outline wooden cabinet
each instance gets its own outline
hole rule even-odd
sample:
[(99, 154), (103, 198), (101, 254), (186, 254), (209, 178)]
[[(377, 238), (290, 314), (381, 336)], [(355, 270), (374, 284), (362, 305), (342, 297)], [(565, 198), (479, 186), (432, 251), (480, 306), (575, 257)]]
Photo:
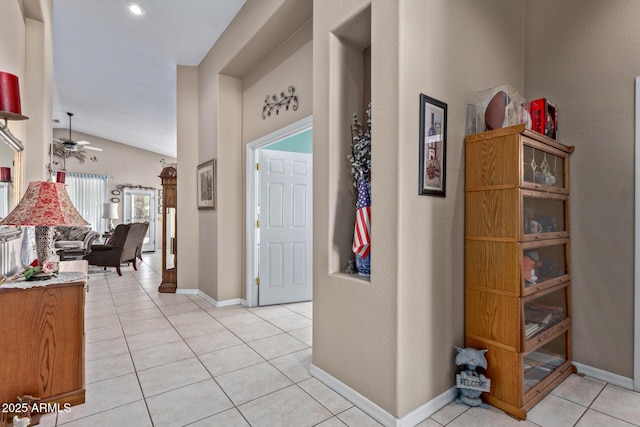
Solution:
[[(0, 287), (0, 310), (1, 316), (0, 341), (2, 348), (0, 352), (0, 403), (8, 403), (17, 402), (17, 396), (30, 395), (42, 399), (42, 402), (76, 405), (85, 402), (84, 365), (84, 296), (86, 280), (86, 261), (61, 262), (59, 281), (45, 286), (36, 286), (26, 289), (11, 288), (6, 286)], [(79, 272), (69, 272), (69, 265), (75, 270), (83, 269)]]
[(466, 346), (487, 349), (488, 368), (486, 376), (491, 379), (491, 391), (483, 396), (487, 402), (521, 419), (526, 419), (526, 412), (574, 370), (571, 363), (570, 258), (569, 207), (569, 156), (573, 148), (518, 125), (473, 135), (466, 137), (465, 248), (465, 301), (466, 305), (465, 338)]

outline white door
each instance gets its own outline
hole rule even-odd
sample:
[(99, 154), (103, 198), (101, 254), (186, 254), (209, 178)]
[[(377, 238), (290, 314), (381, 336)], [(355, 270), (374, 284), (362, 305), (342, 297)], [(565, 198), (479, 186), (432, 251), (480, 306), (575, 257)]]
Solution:
[(312, 300), (312, 154), (260, 149), (259, 204), (260, 219), (259, 236), (259, 305), (267, 305)]
[(148, 222), (149, 226), (143, 242), (142, 252), (151, 252), (155, 251), (155, 223), (156, 213), (155, 190), (150, 190), (125, 188), (124, 193), (123, 220), (125, 224), (137, 222)]

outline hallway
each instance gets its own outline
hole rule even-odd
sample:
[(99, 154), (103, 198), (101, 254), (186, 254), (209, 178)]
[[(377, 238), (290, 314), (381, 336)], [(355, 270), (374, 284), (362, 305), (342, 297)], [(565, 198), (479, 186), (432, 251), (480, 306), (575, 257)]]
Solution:
[[(297, 426), (381, 426), (375, 420), (310, 375), (312, 336), (312, 302), (253, 308), (238, 306), (216, 308), (197, 295), (159, 294), (157, 288), (160, 282), (160, 254), (146, 254), (137, 271), (125, 266), (121, 278), (111, 269), (90, 268), (85, 314), (86, 344), (86, 403), (63, 412), (42, 417), (40, 426), (137, 426)], [(451, 403), (420, 424), (421, 427), (454, 426), (637, 426), (640, 418), (640, 395), (591, 379), (573, 375), (531, 411), (527, 421), (519, 422), (494, 408), (487, 410)]]

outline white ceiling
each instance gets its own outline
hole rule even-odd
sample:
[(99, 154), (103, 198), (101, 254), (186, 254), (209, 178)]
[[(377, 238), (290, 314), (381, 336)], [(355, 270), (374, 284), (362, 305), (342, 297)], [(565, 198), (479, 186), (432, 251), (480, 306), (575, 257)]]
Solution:
[(141, 16), (132, 15), (127, 8), (128, 0), (54, 0), (53, 15), (54, 61), (53, 128), (68, 128), (68, 111), (73, 113), (72, 130), (77, 131), (170, 156), (176, 157), (176, 65), (198, 65), (243, 5), (246, 0), (138, 0), (147, 12)]

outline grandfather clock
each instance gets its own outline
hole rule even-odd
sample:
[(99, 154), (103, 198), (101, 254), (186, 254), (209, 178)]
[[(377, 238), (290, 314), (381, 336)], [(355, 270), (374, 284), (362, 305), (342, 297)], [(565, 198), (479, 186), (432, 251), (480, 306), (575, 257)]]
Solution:
[(177, 177), (177, 171), (175, 167), (171, 166), (166, 166), (161, 172), (160, 176), (162, 183), (163, 195), (162, 218), (162, 283), (157, 290), (162, 293), (175, 293), (177, 285), (177, 193), (176, 189)]

